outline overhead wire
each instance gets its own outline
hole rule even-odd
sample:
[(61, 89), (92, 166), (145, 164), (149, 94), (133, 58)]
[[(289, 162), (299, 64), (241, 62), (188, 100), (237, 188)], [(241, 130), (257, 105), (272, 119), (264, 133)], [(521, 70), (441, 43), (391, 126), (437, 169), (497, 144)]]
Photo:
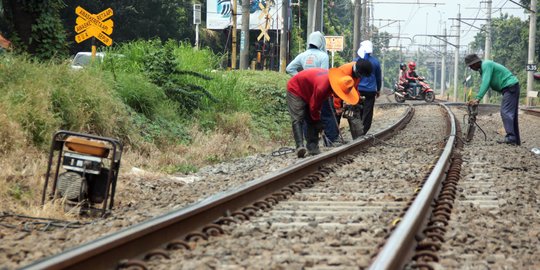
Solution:
[(469, 27), (469, 29), (461, 36), (463, 37), (467, 36), (471, 30), (473, 26), (471, 25), (478, 19), (481, 9), (482, 9), (481, 7), (481, 3), (479, 3), (479, 7), (476, 15), (475, 18)]
[(497, 13), (495, 12), (500, 12), (502, 16), (502, 11), (503, 7), (507, 4), (508, 0), (506, 0), (499, 8), (492, 12), (492, 14)]

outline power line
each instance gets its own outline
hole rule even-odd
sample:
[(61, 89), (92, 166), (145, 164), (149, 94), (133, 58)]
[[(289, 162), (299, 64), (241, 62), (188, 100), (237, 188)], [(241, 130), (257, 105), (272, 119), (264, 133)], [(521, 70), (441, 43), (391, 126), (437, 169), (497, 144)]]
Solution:
[[(476, 15), (474, 21), (473, 19), (473, 24), (476, 20), (476, 18), (477, 20), (481, 9), (480, 7), (481, 5), (481, 1), (479, 4), (479, 7)], [(464, 35), (464, 36), (468, 35), (468, 34), (471, 30), (473, 26), (474, 25), (470, 25), (469, 29), (467, 31)]]

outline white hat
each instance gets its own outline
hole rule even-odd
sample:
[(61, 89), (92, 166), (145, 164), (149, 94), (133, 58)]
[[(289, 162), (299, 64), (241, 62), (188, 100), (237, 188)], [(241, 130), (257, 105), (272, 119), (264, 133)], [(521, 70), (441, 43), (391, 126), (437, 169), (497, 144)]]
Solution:
[(373, 52), (373, 45), (371, 41), (367, 40), (364, 41), (360, 43), (360, 47), (357, 52), (358, 56), (363, 59), (364, 59), (365, 55)]

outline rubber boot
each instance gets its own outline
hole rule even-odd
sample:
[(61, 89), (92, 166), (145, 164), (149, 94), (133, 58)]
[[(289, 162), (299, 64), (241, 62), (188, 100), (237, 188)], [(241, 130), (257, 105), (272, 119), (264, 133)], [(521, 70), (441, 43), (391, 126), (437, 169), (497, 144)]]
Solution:
[(314, 126), (308, 125), (307, 130), (306, 138), (307, 142), (307, 148), (308, 154), (312, 155), (316, 155), (321, 153), (321, 152), (319, 148), (319, 135), (317, 130)]
[(304, 146), (303, 131), (301, 123), (297, 123), (292, 125), (293, 135), (296, 145), (296, 149), (297, 157), (302, 159), (305, 155), (307, 150)]

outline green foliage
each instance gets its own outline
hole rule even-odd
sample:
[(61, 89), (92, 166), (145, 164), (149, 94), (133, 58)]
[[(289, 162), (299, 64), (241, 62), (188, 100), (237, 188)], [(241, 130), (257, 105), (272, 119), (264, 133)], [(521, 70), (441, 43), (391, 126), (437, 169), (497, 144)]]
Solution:
[(221, 160), (218, 155), (213, 154), (211, 155), (209, 155), (206, 159), (206, 161), (210, 163), (211, 164), (216, 164), (222, 161)]
[[(170, 41), (163, 44), (159, 40), (130, 42), (107, 52), (109, 54), (122, 54), (124, 57), (116, 58), (114, 71), (117, 75), (116, 90), (119, 96), (133, 111), (136, 126), (144, 140), (151, 142), (163, 141), (167, 138), (174, 138), (174, 141), (190, 142), (185, 129), (195, 122), (205, 130), (225, 129), (234, 132), (243, 132), (242, 128), (250, 128), (252, 122), (257, 131), (268, 137), (280, 137), (280, 132), (284, 124), (288, 127), (289, 121), (284, 98), (286, 81), (290, 79), (288, 75), (272, 72), (237, 71), (223, 72), (215, 69), (219, 63), (220, 56), (214, 54), (208, 49), (195, 50), (188, 44)], [(244, 123), (237, 123), (227, 117), (244, 114), (252, 116), (246, 118)], [(112, 71), (111, 65), (105, 65), (103, 69)]]
[(302, 31), (302, 29), (298, 27), (293, 27), (291, 31), (290, 50), (290, 55), (295, 57), (306, 49), (306, 41), (303, 37), (303, 35), (305, 35), (304, 31)]
[(234, 72), (218, 72), (214, 80), (209, 86), (209, 90), (218, 100), (218, 102), (205, 101), (204, 110), (199, 110), (197, 114), (198, 124), (206, 130), (211, 130), (218, 127), (231, 124), (224, 123), (225, 117), (219, 115), (229, 115), (239, 112), (245, 112), (252, 116), (243, 124), (247, 126), (253, 125), (253, 132), (267, 138), (277, 139), (279, 140), (289, 136), (288, 129), (290, 125), (290, 120), (285, 99), (286, 91), (286, 84), (290, 76), (285, 74), (271, 71), (236, 71)]
[(195, 173), (198, 171), (198, 168), (195, 166), (191, 164), (179, 164), (177, 165), (170, 165), (165, 167), (164, 171), (169, 174), (175, 174), (180, 173), (184, 174)]
[[(62, 10), (62, 16), (65, 29), (72, 29), (77, 16), (74, 11), (77, 6), (83, 7), (91, 13), (96, 14), (108, 8), (112, 8), (114, 12), (113, 20), (115, 25), (113, 35), (114, 43), (120, 44), (137, 40), (146, 40), (157, 39), (161, 41), (165, 41), (169, 39), (180, 40), (193, 40), (195, 36), (193, 24), (192, 2), (185, 0), (149, 0), (145, 1), (123, 0), (97, 1), (93, 0), (83, 0), (79, 1), (66, 1), (67, 7)], [(72, 53), (88, 50), (89, 42), (73, 45)], [(201, 34), (201, 40), (207, 39), (204, 30)]]
[(288, 129), (290, 121), (290, 117), (287, 110), (286, 97), (286, 84), (291, 76), (285, 74), (269, 71), (263, 72), (245, 71), (239, 79), (239, 87), (236, 89), (243, 89), (251, 105), (250, 110), (254, 117), (254, 122), (256, 129), (260, 131), (263, 135), (274, 138), (284, 138), (281, 136), (289, 136), (289, 132), (284, 132), (284, 128)]
[(398, 79), (400, 59), (400, 52), (393, 50), (387, 50), (389, 51), (384, 51), (379, 55), (379, 59), (382, 68), (384, 64), (383, 75), (383, 87), (392, 88), (395, 83), (396, 83)]
[[(285, 87), (289, 76), (281, 73), (254, 71), (231, 71), (213, 70), (221, 58), (207, 50), (194, 50), (191, 46), (172, 42), (163, 44), (159, 41), (138, 41), (108, 50), (104, 63), (73, 71), (67, 64), (43, 63), (32, 61), (25, 58), (6, 54), (0, 56), (0, 114), (2, 122), (22, 129), (21, 134), (34, 144), (43, 149), (47, 148), (53, 133), (60, 129), (118, 138), (125, 144), (136, 148), (141, 139), (163, 149), (174, 144), (191, 144), (190, 132), (194, 125), (202, 127), (204, 132), (220, 131), (225, 134), (241, 136), (249, 140), (254, 136), (259, 138), (284, 140), (289, 137), (289, 119), (285, 102)], [(166, 91), (180, 86), (200, 96), (198, 102), (189, 113), (184, 103), (189, 99), (173, 95)], [(209, 162), (218, 162), (224, 157), (219, 154), (201, 158)], [(180, 166), (168, 169), (184, 172), (193, 171), (193, 166)], [(119, 54), (123, 56), (107, 58)]]
[(10, 24), (10, 29), (15, 32), (9, 36), (17, 37), (12, 40), (14, 43), (14, 47), (21, 51), (26, 50), (40, 59), (64, 58), (67, 54), (67, 45), (66, 34), (59, 14), (61, 9), (65, 7), (64, 1), (60, 0), (51, 0), (47, 1), (35, 0), (28, 0), (26, 1), (6, 1), (4, 8), (4, 14)]
[(204, 97), (214, 101), (215, 99), (206, 88), (207, 82), (211, 80), (211, 77), (192, 70), (185, 70), (179, 69), (182, 65), (186, 67), (204, 67), (200, 70), (206, 73), (216, 62), (217, 57), (203, 49), (201, 54), (193, 54), (193, 49), (188, 45), (181, 45), (174, 41), (170, 40), (163, 44), (160, 40), (153, 40), (148, 42), (140, 41), (123, 45), (116, 52), (125, 56), (120, 59), (115, 68), (114, 72), (134, 72), (141, 73), (160, 89), (171, 100), (178, 104), (177, 108), (179, 113), (184, 114), (192, 114), (194, 110), (200, 108)]
[(159, 115), (155, 120), (151, 120), (140, 114), (133, 114), (132, 117), (135, 127), (144, 141), (152, 143), (159, 147), (166, 147), (172, 144), (181, 143), (188, 143), (190, 139), (186, 130), (186, 126), (183, 122), (184, 120), (178, 117), (170, 117), (170, 115)]
[(8, 193), (12, 198), (18, 200), (22, 200), (25, 198), (31, 197), (32, 195), (32, 191), (29, 186), (19, 182), (17, 182), (12, 184), (9, 188)]
[(58, 12), (63, 6), (63, 1), (48, 1), (50, 6), (46, 7), (44, 3), (40, 8), (42, 11), (37, 19), (35, 24), (32, 27), (32, 34), (30, 42), (37, 42), (38, 44), (35, 51), (36, 56), (42, 59), (49, 59), (53, 57), (63, 58), (63, 57), (67, 56), (67, 44), (66, 35), (63, 29), (63, 26), (59, 16)]
[[(521, 98), (525, 98), (526, 94), (525, 88), (527, 77), (527, 73), (524, 67), (528, 56), (528, 40), (529, 22), (523, 21), (516, 17), (505, 15), (498, 18), (493, 19), (492, 24), (492, 59), (508, 68), (512, 72), (516, 75), (522, 86)], [(483, 52), (486, 37), (484, 31), (477, 34), (471, 45), (474, 51), (479, 52)], [(473, 72), (474, 85), (472, 85), (473, 91), (477, 91), (481, 80), (480, 76), (477, 72)], [(495, 92), (491, 90), (490, 102), (499, 102), (501, 97)], [(539, 48), (540, 41), (536, 38), (537, 48)]]
[(15, 57), (8, 54), (0, 56), (0, 114), (5, 114), (10, 119), (21, 126), (30, 141), (40, 147), (48, 147), (52, 134), (60, 129), (64, 129), (120, 138), (126, 141), (128, 137), (136, 138), (125, 111), (125, 107), (110, 90), (111, 82), (109, 78), (101, 76), (91, 69), (74, 72), (65, 65), (57, 65), (53, 63), (37, 63), (22, 57)]
[(126, 105), (130, 106), (135, 112), (142, 114), (149, 119), (155, 119), (155, 116), (161, 113), (158, 109), (161, 103), (166, 101), (166, 96), (162, 89), (156, 85), (148, 81), (142, 74), (132, 73), (121, 73), (117, 78), (117, 83), (115, 84), (115, 88), (120, 97)]
[(344, 0), (333, 1), (333, 5), (325, 5), (324, 28), (326, 32), (325, 35), (333, 35), (344, 36), (344, 50), (340, 52), (335, 53), (335, 66), (337, 66), (352, 61), (353, 51), (353, 29), (354, 7), (353, 2)]
[[(527, 59), (528, 37), (528, 23), (516, 17), (509, 17), (506, 15), (502, 17), (493, 19), (492, 24), (492, 51), (492, 59), (501, 64), (507, 67), (511, 70), (523, 70), (523, 60)], [(478, 51), (483, 51), (485, 42), (485, 32), (480, 32), (475, 36), (475, 40), (472, 44), (473, 48)], [(497, 37), (505, 37), (503, 38), (495, 38)]]

